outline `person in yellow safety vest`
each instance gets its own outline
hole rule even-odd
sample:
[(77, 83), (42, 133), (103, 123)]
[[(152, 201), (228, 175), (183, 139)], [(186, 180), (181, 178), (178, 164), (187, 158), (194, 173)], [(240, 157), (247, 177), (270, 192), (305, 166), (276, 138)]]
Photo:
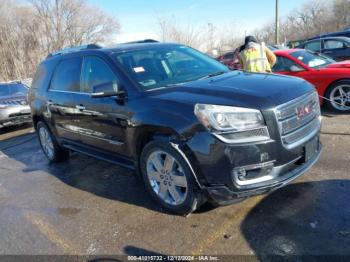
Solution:
[(255, 37), (251, 36), (247, 36), (245, 39), (245, 45), (241, 48), (240, 57), (240, 61), (242, 66), (242, 70), (249, 72), (267, 73), (271, 72), (271, 69), (276, 62), (276, 57), (274, 53), (266, 47), (264, 43), (259, 44)]

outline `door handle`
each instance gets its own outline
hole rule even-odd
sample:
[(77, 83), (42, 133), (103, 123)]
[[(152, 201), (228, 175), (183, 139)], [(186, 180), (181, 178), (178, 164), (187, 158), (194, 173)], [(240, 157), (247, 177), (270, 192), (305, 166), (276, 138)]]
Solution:
[(75, 105), (76, 109), (81, 110), (85, 110), (85, 106), (81, 105), (76, 105), (76, 107)]

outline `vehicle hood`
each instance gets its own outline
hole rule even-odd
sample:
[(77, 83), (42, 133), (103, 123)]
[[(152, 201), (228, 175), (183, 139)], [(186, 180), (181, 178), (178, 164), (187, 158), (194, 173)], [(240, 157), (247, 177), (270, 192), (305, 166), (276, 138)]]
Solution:
[(163, 99), (195, 104), (196, 103), (201, 103), (236, 106), (260, 109), (269, 109), (294, 99), (304, 94), (315, 90), (313, 86), (304, 80), (299, 78), (272, 74), (261, 74), (247, 73), (240, 71), (233, 71), (219, 76), (187, 83), (176, 87), (159, 89), (152, 92), (154, 96)]
[(346, 60), (344, 61), (338, 62), (327, 65), (325, 68), (350, 68), (350, 60)]
[(26, 96), (0, 96), (0, 104), (2, 104), (7, 103), (12, 101), (16, 101), (20, 102), (25, 101), (26, 103), (22, 105), (26, 105), (27, 104), (27, 100)]

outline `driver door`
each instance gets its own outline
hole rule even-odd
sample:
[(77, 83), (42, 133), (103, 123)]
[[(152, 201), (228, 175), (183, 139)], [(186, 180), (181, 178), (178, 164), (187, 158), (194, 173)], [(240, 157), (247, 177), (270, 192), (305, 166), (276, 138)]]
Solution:
[[(125, 147), (125, 139), (126, 123), (128, 123), (128, 115), (125, 106), (117, 101), (116, 97), (107, 97), (93, 98), (89, 95), (86, 95), (81, 103), (81, 125), (80, 134), (83, 145), (94, 149), (106, 151), (123, 155), (127, 151)], [(91, 87), (110, 82), (118, 83), (118, 78), (109, 63), (101, 57), (95, 56), (85, 56), (83, 60), (82, 73), (82, 89), (85, 93), (90, 94), (93, 88)]]
[(302, 78), (307, 81), (317, 86), (319, 85), (319, 81), (320, 77), (312, 71), (306, 69), (292, 60), (286, 57), (282, 56), (277, 56), (277, 60), (275, 65), (273, 66), (272, 70), (274, 73), (293, 76)]

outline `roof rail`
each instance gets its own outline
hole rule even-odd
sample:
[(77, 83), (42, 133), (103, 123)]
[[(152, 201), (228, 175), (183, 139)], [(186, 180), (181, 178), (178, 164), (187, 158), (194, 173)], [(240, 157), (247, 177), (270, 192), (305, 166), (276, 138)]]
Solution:
[(65, 48), (51, 53), (47, 56), (47, 58), (59, 55), (64, 54), (75, 52), (82, 50), (89, 49), (101, 49), (102, 47), (102, 46), (95, 44), (86, 44), (88, 45), (74, 46)]
[(155, 43), (159, 42), (159, 41), (152, 39), (145, 39), (143, 40), (139, 40), (130, 42), (122, 43), (123, 44), (129, 44), (144, 43)]
[(0, 84), (22, 84), (22, 81), (20, 80), (10, 80), (12, 81), (8, 81), (0, 82)]

